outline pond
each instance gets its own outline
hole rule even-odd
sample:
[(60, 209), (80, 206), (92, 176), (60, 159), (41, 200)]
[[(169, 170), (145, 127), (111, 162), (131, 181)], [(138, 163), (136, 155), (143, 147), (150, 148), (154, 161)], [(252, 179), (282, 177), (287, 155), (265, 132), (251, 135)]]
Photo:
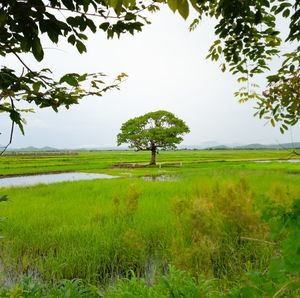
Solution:
[(90, 173), (74, 172), (70, 172), (72, 173), (67, 173), (49, 174), (20, 176), (16, 177), (0, 178), (0, 187), (21, 186), (26, 186), (33, 185), (41, 183), (45, 183), (46, 184), (59, 182), (70, 181), (88, 180), (99, 179), (105, 179), (118, 178), (118, 176), (113, 176), (105, 174)]
[(299, 163), (300, 161), (300, 159), (283, 159), (277, 160), (273, 159), (275, 160), (259, 160), (254, 162), (261, 163), (276, 162), (284, 162), (295, 163)]

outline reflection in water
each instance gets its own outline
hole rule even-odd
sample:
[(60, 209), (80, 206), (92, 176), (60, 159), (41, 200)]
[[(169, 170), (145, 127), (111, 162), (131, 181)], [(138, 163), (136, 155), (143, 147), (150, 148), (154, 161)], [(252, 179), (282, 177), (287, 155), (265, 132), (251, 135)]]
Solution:
[(1, 178), (0, 181), (0, 187), (19, 186), (36, 185), (34, 184), (43, 183), (47, 184), (51, 183), (67, 181), (89, 180), (96, 179), (103, 179), (118, 178), (117, 176), (113, 176), (105, 174), (87, 173), (78, 173), (75, 172), (71, 173), (48, 174), (39, 175), (21, 176), (17, 177)]

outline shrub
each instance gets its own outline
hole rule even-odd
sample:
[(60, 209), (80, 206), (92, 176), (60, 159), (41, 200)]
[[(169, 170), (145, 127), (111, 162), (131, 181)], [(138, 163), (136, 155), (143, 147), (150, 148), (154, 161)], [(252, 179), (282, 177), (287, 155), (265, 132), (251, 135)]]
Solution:
[(243, 236), (254, 237), (264, 237), (266, 230), (266, 225), (260, 224), (260, 214), (253, 208), (253, 195), (246, 180), (243, 176), (237, 183), (230, 182), (224, 183), (221, 187), (217, 184), (211, 189), (206, 190), (201, 193), (196, 192), (195, 196), (182, 198), (178, 197), (174, 199), (173, 212), (176, 218), (177, 232), (173, 240), (173, 244), (171, 250), (174, 254), (174, 264), (180, 268), (188, 270), (196, 277), (203, 273), (208, 277), (215, 277), (219, 278), (230, 277), (231, 281), (237, 276), (248, 270), (252, 266), (261, 266), (261, 260), (266, 261), (270, 252), (265, 244), (245, 241), (240, 238)]

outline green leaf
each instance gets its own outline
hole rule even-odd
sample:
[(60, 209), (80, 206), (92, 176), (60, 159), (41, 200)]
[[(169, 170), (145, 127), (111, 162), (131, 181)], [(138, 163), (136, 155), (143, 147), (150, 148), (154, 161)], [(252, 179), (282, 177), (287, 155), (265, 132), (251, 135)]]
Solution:
[(273, 127), (275, 127), (275, 123), (274, 119), (271, 119), (271, 123)]
[(125, 19), (127, 21), (132, 20), (136, 20), (136, 15), (132, 13), (128, 12), (127, 14), (126, 12)]
[(32, 86), (34, 91), (37, 92), (38, 92), (42, 84), (42, 83), (38, 81), (39, 82), (34, 82)]
[(119, 16), (122, 9), (122, 6), (123, 0), (112, 0), (111, 3), (111, 5), (114, 9), (117, 15), (118, 16)]
[(96, 33), (96, 29), (97, 31), (96, 26), (94, 23), (91, 19), (86, 19), (87, 26), (88, 26), (93, 33)]
[(75, 7), (73, 3), (75, 1), (71, 0), (62, 0), (62, 2), (66, 7), (67, 8), (71, 10), (75, 10)]
[(24, 135), (24, 131), (22, 123), (22, 121), (20, 113), (14, 110), (10, 112), (10, 117), (12, 121), (16, 123), (19, 127), (23, 135)]
[(187, 0), (177, 0), (177, 7), (180, 14), (184, 19), (188, 19), (187, 18), (189, 14), (189, 4)]
[(6, 22), (7, 18), (7, 16), (4, 10), (0, 10), (0, 27), (4, 26)]
[(99, 28), (103, 30), (103, 31), (107, 31), (107, 30), (109, 27), (110, 23), (109, 22), (105, 22), (101, 24), (100, 24)]
[(37, 61), (41, 61), (43, 59), (44, 55), (44, 54), (40, 41), (41, 40), (37, 37), (35, 37), (32, 41), (32, 51), (34, 56)]
[(76, 46), (80, 54), (81, 53), (86, 52), (87, 51), (86, 47), (81, 41), (77, 40), (76, 42)]
[(177, 9), (177, 0), (168, 0), (168, 5), (173, 12), (175, 13)]
[(65, 82), (72, 86), (77, 87), (79, 85), (78, 82), (74, 76), (70, 74), (66, 74), (68, 75), (64, 75), (60, 80), (60, 84), (61, 83)]
[(70, 43), (73, 45), (75, 44), (76, 40), (75, 35), (73, 34), (69, 36), (68, 41)]
[(291, 10), (288, 9), (284, 10), (282, 16), (286, 18), (289, 17), (290, 13), (290, 11)]

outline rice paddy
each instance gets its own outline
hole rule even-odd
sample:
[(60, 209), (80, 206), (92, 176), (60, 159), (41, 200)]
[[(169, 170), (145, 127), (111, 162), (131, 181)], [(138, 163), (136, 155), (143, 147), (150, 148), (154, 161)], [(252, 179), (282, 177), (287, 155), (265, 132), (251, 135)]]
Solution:
[[(0, 242), (0, 282), (5, 287), (11, 287), (21, 279), (30, 276), (39, 282), (56, 284), (64, 280), (80, 279), (86, 283), (102, 289), (109, 296), (111, 286), (126, 278), (144, 281), (149, 288), (155, 284), (158, 276), (169, 275), (171, 267), (187, 272), (198, 280), (214, 280), (212, 288), (222, 294), (240, 283), (240, 277), (251, 271), (263, 271), (274, 254), (274, 247), (262, 242), (241, 240), (241, 237), (268, 239), (269, 226), (260, 221), (260, 210), (269, 197), (280, 204), (287, 204), (300, 195), (300, 169), (298, 163), (277, 162), (255, 163), (254, 160), (263, 160), (291, 158), (287, 151), (242, 150), (208, 151), (165, 151), (158, 153), (157, 166), (146, 167), (150, 154), (129, 151), (117, 152), (81, 152), (77, 155), (39, 156), (24, 155), (1, 157), (0, 174), (5, 175), (62, 171), (77, 171), (110, 174), (121, 178), (39, 184), (32, 186), (0, 188), (0, 195), (8, 195), (10, 202), (1, 203), (1, 216), (8, 217), (1, 225), (4, 238)], [(153, 180), (141, 179), (145, 175), (166, 175), (177, 179)]]

